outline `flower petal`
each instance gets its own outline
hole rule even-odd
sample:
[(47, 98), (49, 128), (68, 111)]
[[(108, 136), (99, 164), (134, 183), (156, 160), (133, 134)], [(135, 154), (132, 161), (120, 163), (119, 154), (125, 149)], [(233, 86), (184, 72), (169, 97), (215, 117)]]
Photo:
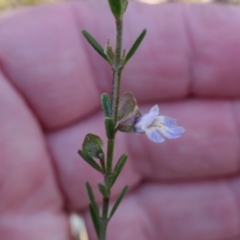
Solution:
[(144, 133), (149, 126), (150, 125), (151, 125), (154, 120), (158, 115), (159, 113), (159, 109), (157, 105), (156, 105), (150, 109), (149, 113), (144, 114), (140, 116), (135, 119), (135, 124), (134, 128), (136, 133)]
[(158, 105), (155, 105), (150, 109), (149, 113), (154, 114), (154, 117), (157, 117), (159, 114), (159, 109)]
[(146, 134), (150, 140), (156, 143), (160, 143), (165, 141), (165, 140), (158, 130), (155, 128), (150, 128), (146, 130)]
[(167, 138), (172, 139), (173, 139), (177, 138), (181, 136), (181, 134), (185, 132), (185, 129), (184, 128), (179, 126), (171, 127), (164, 126), (160, 128), (157, 129)]
[(177, 125), (177, 123), (176, 119), (165, 116), (159, 116), (155, 118), (152, 124), (155, 127), (162, 125), (165, 125), (169, 127), (172, 127)]

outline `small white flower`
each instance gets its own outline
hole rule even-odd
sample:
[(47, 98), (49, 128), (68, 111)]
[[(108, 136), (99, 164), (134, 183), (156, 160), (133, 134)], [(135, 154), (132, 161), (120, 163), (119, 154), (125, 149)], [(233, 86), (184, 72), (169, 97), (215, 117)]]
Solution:
[(159, 143), (163, 142), (165, 137), (169, 139), (174, 139), (180, 137), (181, 135), (185, 130), (183, 127), (177, 126), (176, 119), (171, 118), (164, 116), (159, 115), (159, 107), (156, 105), (150, 109), (149, 113), (145, 114), (142, 115), (135, 118), (134, 127), (134, 131), (137, 133), (146, 133), (146, 134), (150, 140), (154, 142)]

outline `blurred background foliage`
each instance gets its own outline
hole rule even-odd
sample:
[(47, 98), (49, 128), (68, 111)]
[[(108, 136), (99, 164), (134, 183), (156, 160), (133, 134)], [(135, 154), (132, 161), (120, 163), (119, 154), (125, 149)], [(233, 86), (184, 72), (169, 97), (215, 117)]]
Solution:
[(51, 3), (59, 1), (60, 0), (0, 0), (0, 11), (18, 7), (20, 6), (29, 5), (34, 5), (44, 3)]
[[(70, 0), (0, 0), (0, 11), (15, 8), (26, 5), (34, 5), (44, 3), (52, 3), (60, 1), (72, 1)], [(140, 0), (138, 1), (145, 2), (151, 4), (155, 4), (161, 2), (180, 2), (197, 3), (201, 3), (216, 2), (223, 3), (240, 4), (240, 0)], [(77, 1), (81, 1), (79, 0), (74, 0)]]

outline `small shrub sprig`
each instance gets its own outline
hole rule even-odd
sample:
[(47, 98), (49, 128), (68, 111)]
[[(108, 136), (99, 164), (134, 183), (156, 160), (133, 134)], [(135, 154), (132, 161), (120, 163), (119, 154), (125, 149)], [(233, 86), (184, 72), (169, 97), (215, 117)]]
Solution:
[(78, 151), (79, 155), (93, 168), (103, 175), (103, 183), (98, 183), (98, 188), (103, 198), (101, 211), (96, 201), (91, 185), (86, 181), (86, 187), (90, 202), (89, 209), (98, 240), (106, 240), (107, 227), (110, 220), (117, 209), (127, 191), (128, 186), (125, 186), (120, 193), (111, 210), (109, 208), (111, 197), (111, 190), (114, 184), (121, 172), (129, 156), (125, 153), (123, 153), (113, 168), (113, 158), (115, 143), (115, 137), (118, 131), (129, 133), (146, 133), (149, 139), (158, 143), (165, 141), (164, 137), (171, 139), (180, 137), (185, 130), (181, 127), (177, 126), (176, 120), (168, 117), (159, 115), (159, 109), (157, 105), (153, 106), (148, 113), (142, 115), (138, 108), (136, 99), (131, 92), (125, 92), (120, 97), (120, 91), (121, 75), (124, 67), (134, 54), (140, 45), (146, 34), (145, 28), (137, 38), (128, 52), (122, 49), (123, 27), (123, 17), (128, 5), (127, 0), (108, 0), (111, 11), (115, 19), (116, 27), (116, 38), (115, 49), (114, 51), (108, 39), (104, 49), (92, 35), (85, 30), (81, 31), (89, 43), (96, 51), (101, 56), (108, 62), (112, 70), (112, 94), (111, 99), (107, 93), (101, 94), (101, 103), (104, 114), (104, 121), (107, 139), (107, 153), (103, 152), (103, 141), (99, 136), (92, 134), (86, 135), (82, 145), (82, 149)]

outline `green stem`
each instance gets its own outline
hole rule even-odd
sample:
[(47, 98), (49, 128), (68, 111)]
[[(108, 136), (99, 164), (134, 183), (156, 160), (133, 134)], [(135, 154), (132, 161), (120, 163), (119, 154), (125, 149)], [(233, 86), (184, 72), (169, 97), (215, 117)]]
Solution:
[(112, 110), (111, 115), (116, 125), (117, 119), (117, 115), (119, 100), (120, 83), (121, 77), (121, 73), (123, 68), (121, 56), (122, 52), (122, 32), (123, 26), (122, 19), (118, 19), (117, 21), (116, 19), (116, 27), (117, 31), (116, 42), (115, 56), (114, 60), (114, 64), (112, 65), (113, 77), (112, 97)]
[(114, 153), (115, 138), (111, 139), (108, 139), (107, 152), (107, 159), (106, 174), (107, 176), (111, 176), (112, 170), (113, 152)]
[(103, 203), (102, 218), (100, 220), (100, 229), (99, 240), (106, 240), (106, 235), (108, 220), (108, 214), (109, 202), (109, 198), (111, 197), (104, 197), (103, 199)]
[[(116, 126), (117, 120), (118, 109), (119, 99), (120, 83), (121, 77), (121, 73), (123, 68), (122, 63), (122, 27), (123, 29), (122, 19), (117, 19), (116, 22), (116, 42), (115, 55), (114, 62), (112, 66), (113, 76), (112, 97), (111, 116), (114, 121), (114, 122)], [(109, 205), (111, 194), (111, 186), (110, 181), (112, 173), (112, 166), (114, 149), (115, 141), (115, 137), (112, 139), (108, 139), (107, 151), (107, 155), (106, 172), (104, 177), (105, 183), (105, 185), (108, 191), (108, 196), (104, 197), (103, 200), (103, 205), (102, 216), (100, 220), (100, 229), (99, 240), (106, 240), (106, 236), (108, 220), (108, 213)]]

